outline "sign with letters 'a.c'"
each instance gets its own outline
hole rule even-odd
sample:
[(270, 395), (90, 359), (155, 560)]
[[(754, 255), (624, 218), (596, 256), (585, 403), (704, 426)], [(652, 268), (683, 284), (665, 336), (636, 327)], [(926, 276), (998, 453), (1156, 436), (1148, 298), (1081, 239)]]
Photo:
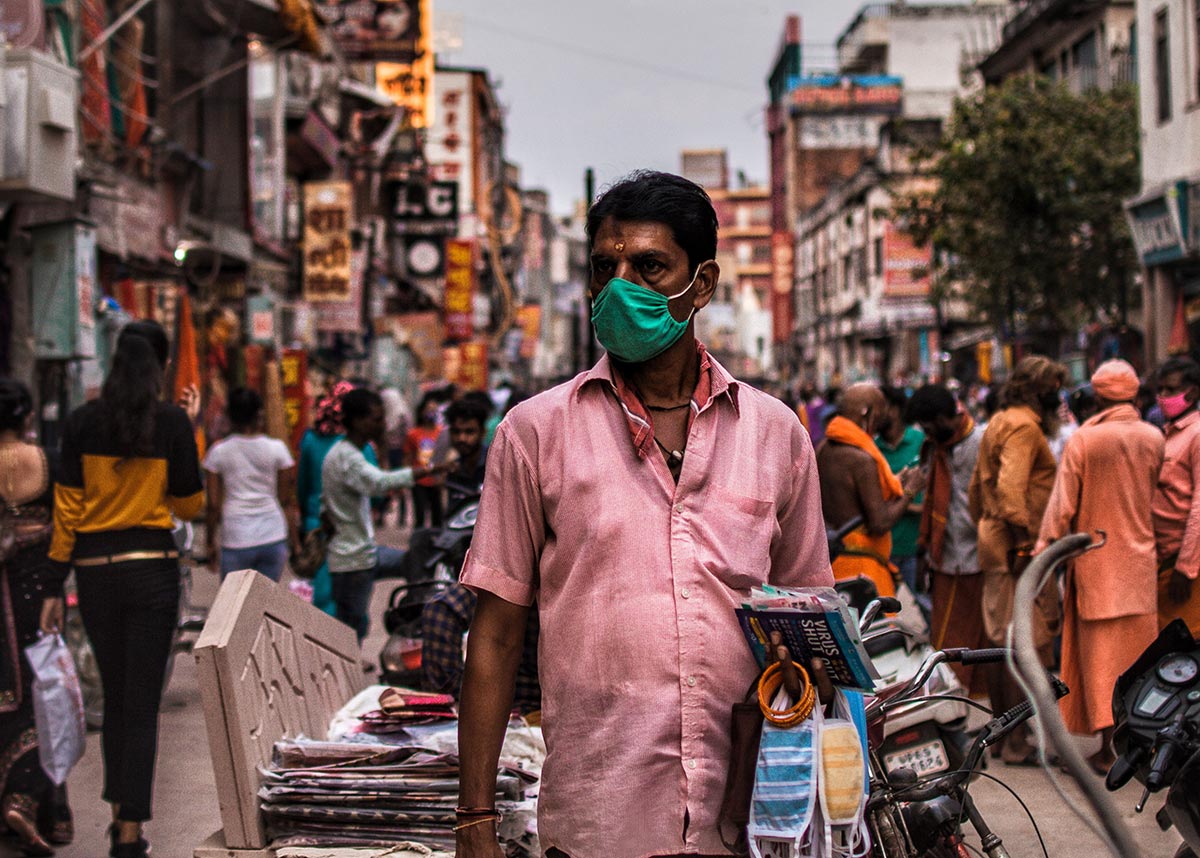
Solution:
[(423, 184), (396, 183), (391, 190), (391, 218), (393, 235), (453, 235), (458, 229), (458, 183), (450, 181), (433, 181)]

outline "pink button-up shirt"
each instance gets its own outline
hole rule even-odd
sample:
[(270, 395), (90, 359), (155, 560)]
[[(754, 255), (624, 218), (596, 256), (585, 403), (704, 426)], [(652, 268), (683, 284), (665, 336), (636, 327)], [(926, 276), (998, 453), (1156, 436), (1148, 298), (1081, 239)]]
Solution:
[(574, 858), (635, 858), (682, 853), (724, 854), (716, 820), (727, 774), (731, 705), (743, 698), (758, 671), (733, 613), (751, 586), (768, 582), (788, 586), (832, 585), (813, 448), (795, 414), (774, 398), (734, 381), (714, 360), (709, 365), (708, 393), (692, 419), (678, 486), (654, 445), (634, 439), (645, 430), (620, 399), (613, 367), (606, 356), (590, 372), (516, 407), (501, 424), (491, 447), (480, 514), (461, 580), (516, 604), (539, 604), (541, 630), (539, 657), (547, 754), (540, 793), (539, 830), (542, 848), (556, 847)]
[(1200, 491), (1196, 491), (1200, 484), (1200, 412), (1194, 411), (1179, 420), (1168, 424), (1166, 428), (1166, 453), (1152, 507), (1154, 526), (1160, 562), (1178, 552), (1177, 570), (1187, 576), (1194, 579), (1200, 571)]

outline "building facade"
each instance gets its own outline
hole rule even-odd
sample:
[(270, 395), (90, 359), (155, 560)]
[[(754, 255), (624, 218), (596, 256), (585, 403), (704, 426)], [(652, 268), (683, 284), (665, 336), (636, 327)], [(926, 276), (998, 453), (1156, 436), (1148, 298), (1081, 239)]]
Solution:
[(897, 3), (865, 6), (838, 39), (838, 68), (828, 73), (809, 72), (792, 79), (778, 102), (787, 108), (780, 135), (789, 149), (783, 167), (784, 205), (795, 242), (794, 325), (789, 352), (793, 374), (824, 387), (864, 378), (911, 380), (942, 375), (943, 339), (967, 322), (961, 302), (934, 299), (947, 289), (932, 288), (932, 248), (916, 246), (892, 212), (895, 195), (922, 186), (921, 165), (914, 161), (919, 145), (936, 140), (957, 96), (975, 85), (973, 68), (985, 46), (994, 42), (1004, 7), (997, 3), (912, 5)]
[(994, 84), (1017, 74), (1039, 74), (1063, 82), (1076, 94), (1092, 88), (1109, 88), (1115, 85), (1133, 83), (1135, 78), (1134, 53), (1131, 38), (1134, 32), (1135, 9), (1132, 0), (1110, 0), (1103, 2), (1088, 0), (1027, 0), (1012, 4), (1011, 18), (1004, 24), (999, 44), (978, 65), (986, 84)]
[(722, 362), (741, 377), (761, 379), (774, 373), (774, 350), (772, 292), (774, 286), (775, 246), (773, 242), (772, 213), (769, 187), (748, 183), (742, 174), (731, 182), (727, 154), (723, 149), (707, 150), (686, 150), (681, 153), (681, 174), (705, 188), (713, 202), (719, 226), (718, 259), (722, 274), (716, 296), (697, 319), (701, 336)]
[(1200, 191), (1200, 9), (1194, 0), (1169, 0), (1153, 3), (1138, 0), (1136, 8), (1136, 45), (1142, 136), (1142, 185), (1140, 195), (1128, 203), (1127, 209), (1137, 248), (1145, 269), (1143, 303), (1148, 359), (1154, 363), (1173, 353), (1200, 353)]

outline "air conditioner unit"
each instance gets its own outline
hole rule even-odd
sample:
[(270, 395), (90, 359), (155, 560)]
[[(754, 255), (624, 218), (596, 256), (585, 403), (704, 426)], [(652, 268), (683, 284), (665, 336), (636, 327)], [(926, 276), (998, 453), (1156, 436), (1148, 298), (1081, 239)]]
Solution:
[(4, 55), (0, 123), (0, 138), (3, 144), (3, 156), (0, 160), (0, 198), (35, 197), (71, 200), (75, 195), (77, 152), (78, 72), (43, 52), (30, 49), (9, 50)]

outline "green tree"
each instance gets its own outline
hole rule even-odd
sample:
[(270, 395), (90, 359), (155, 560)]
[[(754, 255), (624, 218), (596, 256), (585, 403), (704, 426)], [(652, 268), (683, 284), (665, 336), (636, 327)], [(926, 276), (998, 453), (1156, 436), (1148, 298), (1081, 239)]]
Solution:
[(941, 277), (964, 284), (964, 297), (991, 323), (1006, 330), (1010, 339), (1023, 324), (1033, 329), (1067, 331), (1088, 320), (1124, 318), (1138, 261), (1122, 206), (1140, 187), (1136, 90), (1129, 87), (1074, 95), (1064, 86), (1042, 78), (1019, 77), (958, 101), (940, 143), (922, 155), (937, 181), (936, 190), (899, 197), (895, 213), (918, 242), (931, 242), (939, 252)]

